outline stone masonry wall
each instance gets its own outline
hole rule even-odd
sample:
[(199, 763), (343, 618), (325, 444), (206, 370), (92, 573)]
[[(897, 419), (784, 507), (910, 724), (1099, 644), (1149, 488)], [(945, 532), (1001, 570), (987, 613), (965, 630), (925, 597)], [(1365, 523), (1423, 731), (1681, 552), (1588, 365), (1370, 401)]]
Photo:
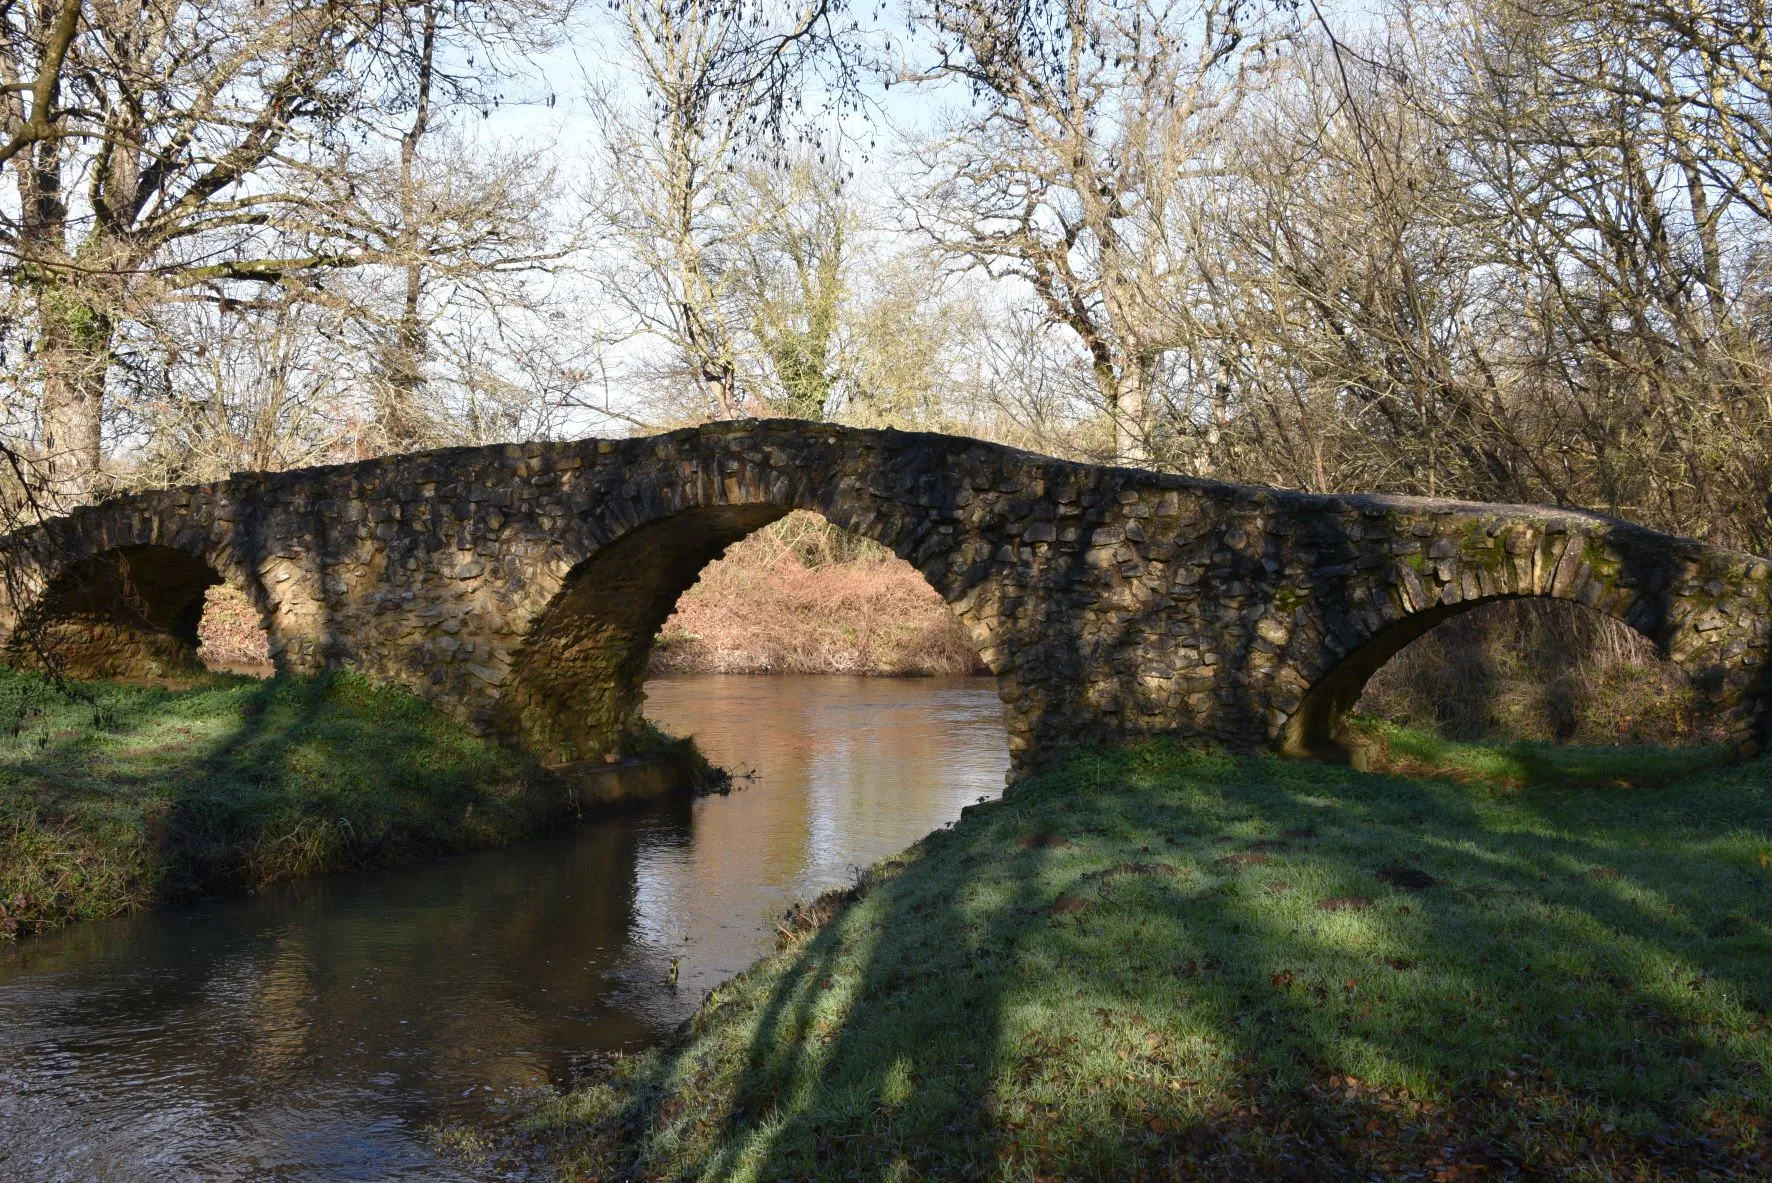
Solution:
[[(138, 494), (77, 511), (18, 538), (29, 604), (22, 620), (0, 615), (16, 661), (30, 660), (20, 623), (71, 638), (70, 662), (91, 674), (125, 674), (131, 651), (174, 663), (196, 641), (189, 599), (216, 577), (241, 587), (263, 614), (278, 668), (307, 674), (338, 665), (408, 686), (459, 718), (553, 762), (619, 752), (638, 724), (646, 650), (678, 597), (726, 546), (791, 509), (808, 509), (889, 546), (915, 564), (960, 617), (999, 684), (1015, 765), (1023, 771), (1068, 744), (1169, 733), (1246, 748), (1271, 743), (1293, 752), (1331, 750), (1336, 722), (1375, 668), (1423, 630), (1480, 602), (1523, 595), (1566, 599), (1629, 622), (1690, 672), (1745, 751), (1765, 742), (1772, 710), (1772, 580), (1768, 562), (1577, 511), (1358, 495), (1316, 496), (1064, 462), (957, 437), (773, 421), (722, 424), (646, 438), (455, 449)], [(117, 554), (129, 557), (125, 595), (92, 574)]]

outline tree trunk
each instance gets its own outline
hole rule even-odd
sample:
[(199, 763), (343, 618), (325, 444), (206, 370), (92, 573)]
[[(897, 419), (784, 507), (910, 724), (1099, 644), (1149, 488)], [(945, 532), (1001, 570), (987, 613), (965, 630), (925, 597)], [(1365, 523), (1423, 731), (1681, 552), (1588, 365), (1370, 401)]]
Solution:
[(52, 283), (38, 292), (39, 323), (38, 358), (42, 370), (41, 419), (44, 493), (51, 506), (66, 510), (101, 496), (101, 426), (106, 377), (114, 328), (111, 319), (64, 286)]
[(1120, 463), (1145, 464), (1149, 459), (1146, 437), (1147, 399), (1147, 370), (1140, 360), (1132, 359), (1123, 363), (1115, 378), (1111, 393), (1112, 411), (1115, 427), (1115, 460)]
[(395, 338), (387, 352), (377, 415), (387, 448), (394, 452), (409, 451), (420, 444), (420, 406), (424, 381), (423, 364), (427, 345), (420, 307), (423, 284), (423, 266), (412, 262), (406, 266), (406, 291), (400, 319), (395, 331)]
[(702, 369), (703, 379), (719, 420), (734, 420), (742, 417), (736, 401), (732, 368), (711, 357), (704, 359)]
[(400, 144), (400, 250), (406, 258), (404, 299), (400, 318), (387, 354), (377, 415), (388, 449), (395, 452), (409, 451), (421, 442), (421, 416), (427, 336), (420, 311), (425, 277), (420, 238), (416, 169), (420, 150), (428, 128), (438, 22), (437, 4), (427, 2), (424, 6), (413, 123)]

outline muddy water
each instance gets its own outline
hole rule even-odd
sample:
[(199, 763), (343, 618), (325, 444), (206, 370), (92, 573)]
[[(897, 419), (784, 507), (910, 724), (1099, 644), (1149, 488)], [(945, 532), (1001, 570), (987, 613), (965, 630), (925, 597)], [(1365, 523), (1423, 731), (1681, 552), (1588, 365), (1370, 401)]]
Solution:
[[(1008, 753), (990, 681), (690, 676), (651, 683), (647, 713), (671, 732), (694, 734), (716, 763), (755, 772), (734, 794), (588, 822), (557, 838), (397, 871), (333, 877), (258, 897), (82, 926), (0, 948), (0, 1180), (459, 1179), (463, 1171), (434, 1154), (427, 1130), (442, 1121), (476, 1121), (506, 1111), (516, 1090), (568, 1080), (577, 1057), (652, 1042), (686, 1016), (709, 987), (742, 968), (770, 943), (774, 921), (796, 897), (810, 895), (957, 817), (961, 806), (1000, 792)], [(678, 986), (664, 985), (670, 957), (681, 958)]]

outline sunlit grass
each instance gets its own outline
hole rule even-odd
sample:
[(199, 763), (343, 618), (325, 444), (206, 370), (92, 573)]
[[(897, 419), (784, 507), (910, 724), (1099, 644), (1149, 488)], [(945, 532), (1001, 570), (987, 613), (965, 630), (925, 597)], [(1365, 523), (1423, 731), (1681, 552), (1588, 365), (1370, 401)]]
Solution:
[(531, 768), (511, 754), (481, 740), (405, 691), (342, 674), (312, 681), (211, 676), (184, 690), (99, 683), (81, 684), (77, 698), (58, 693), (36, 675), (0, 670), (0, 933), (49, 927), (72, 920), (106, 916), (157, 901), (256, 886), (345, 866), (381, 864), (422, 854), (497, 844), (538, 830), (545, 812)]
[(1126, 753), (1084, 754), (871, 872), (858, 900), (712, 995), (682, 1036), (541, 1110), (532, 1127), (567, 1171), (705, 1178), (1078, 1178), (1203, 1171), (1249, 1177), (1471, 1177), (1504, 1167), (1566, 1178), (1764, 1176), (1772, 1165), (1765, 1120), (1772, 1107), (1772, 804), (1768, 761), (1646, 778), (1658, 759), (1640, 751), (1584, 758), (1434, 747), (1435, 760), (1458, 763), (1466, 782), (1374, 775), (1304, 763), (1193, 753), (1159, 742)]

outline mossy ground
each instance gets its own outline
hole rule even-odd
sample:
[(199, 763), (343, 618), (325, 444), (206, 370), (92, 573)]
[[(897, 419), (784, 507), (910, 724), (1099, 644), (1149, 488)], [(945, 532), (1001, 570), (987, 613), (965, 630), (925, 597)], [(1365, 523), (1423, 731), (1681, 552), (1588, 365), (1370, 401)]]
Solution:
[(1484, 750), (1418, 741), (1410, 777), (1186, 750), (1166, 743), (1074, 758), (882, 865), (787, 928), (780, 949), (717, 991), (668, 1045), (619, 1063), (534, 1112), (513, 1145), (571, 1178), (908, 1179), (1192, 1178), (1626, 1179), (1772, 1177), (1772, 760), (1730, 765), (1713, 752)]
[(419, 856), (500, 844), (534, 833), (565, 815), (560, 796), (532, 764), (473, 735), (407, 692), (342, 674), (314, 680), (204, 676), (182, 689), (102, 683), (78, 683), (69, 697), (36, 675), (0, 669), (0, 936), (115, 914), (152, 903), (249, 888), (344, 867), (383, 865)]

